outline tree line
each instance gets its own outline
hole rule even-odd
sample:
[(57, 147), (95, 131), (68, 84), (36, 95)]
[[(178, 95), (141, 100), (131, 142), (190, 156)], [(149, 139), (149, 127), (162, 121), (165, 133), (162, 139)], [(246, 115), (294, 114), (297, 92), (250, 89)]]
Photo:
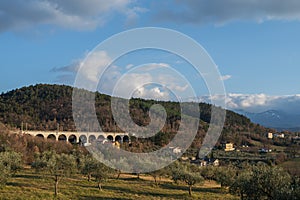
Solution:
[[(300, 178), (291, 176), (281, 168), (274, 166), (269, 166), (265, 164), (249, 165), (241, 169), (236, 168), (232, 166), (214, 167), (210, 166), (206, 167), (201, 167), (191, 164), (177, 161), (167, 167), (147, 174), (152, 177), (159, 188), (159, 179), (162, 177), (171, 179), (175, 184), (184, 183), (187, 187), (188, 194), (192, 195), (193, 187), (203, 184), (205, 180), (209, 181), (213, 180), (220, 184), (222, 189), (239, 196), (243, 200), (262, 199), (277, 200), (291, 200), (300, 198)], [(75, 174), (80, 174), (86, 176), (87, 180), (95, 182), (95, 186), (101, 191), (103, 185), (107, 179), (117, 179), (120, 171), (111, 169), (93, 158), (89, 153), (85, 155), (74, 151), (72, 155), (63, 153), (59, 154), (54, 151), (44, 151), (46, 152), (36, 154), (34, 162), (30, 165), (36, 170), (36, 173), (45, 174), (50, 176), (44, 176), (53, 180), (54, 195), (57, 196), (59, 192), (59, 184), (63, 178), (70, 177)], [(22, 170), (23, 166), (22, 158), (21, 154), (11, 151), (0, 152), (0, 167), (1, 171), (0, 180), (0, 184), (3, 188), (10, 177)]]

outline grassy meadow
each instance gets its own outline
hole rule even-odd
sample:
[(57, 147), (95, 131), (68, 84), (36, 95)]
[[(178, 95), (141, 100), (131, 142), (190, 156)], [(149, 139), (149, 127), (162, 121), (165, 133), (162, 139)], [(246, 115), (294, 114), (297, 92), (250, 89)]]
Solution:
[(140, 176), (140, 180), (135, 176), (122, 174), (119, 179), (113, 178), (104, 182), (102, 192), (97, 187), (97, 183), (92, 180), (90, 182), (84, 177), (77, 175), (70, 178), (65, 178), (61, 180), (58, 186), (59, 190), (59, 195), (54, 197), (53, 192), (54, 188), (53, 181), (48, 175), (36, 173), (33, 169), (25, 169), (11, 177), (6, 186), (0, 189), (0, 199), (14, 199), (12, 200), (23, 199), (63, 199), (80, 199), (84, 200), (103, 199), (129, 200), (130, 199), (142, 199), (146, 200), (151, 199), (228, 199), (238, 199), (240, 198), (228, 194), (227, 191), (222, 190), (219, 185), (214, 182), (205, 181), (204, 185), (195, 186), (193, 189), (193, 194), (191, 198), (188, 194), (187, 185), (176, 184), (167, 179), (161, 179), (158, 185), (155, 184), (151, 176)]

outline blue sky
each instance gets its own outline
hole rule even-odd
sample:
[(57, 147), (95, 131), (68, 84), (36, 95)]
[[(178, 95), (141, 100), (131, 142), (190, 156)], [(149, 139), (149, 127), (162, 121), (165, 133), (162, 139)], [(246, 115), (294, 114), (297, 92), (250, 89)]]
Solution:
[[(1, 61), (0, 92), (38, 83), (57, 83), (72, 84), (78, 64), (98, 44), (109, 37), (119, 32), (134, 28), (149, 26), (168, 28), (184, 33), (198, 42), (206, 49), (218, 67), (223, 77), (226, 90), (228, 94), (228, 107), (234, 109), (245, 109), (251, 111), (261, 111), (278, 107), (282, 108), (293, 105), (299, 108), (300, 80), (300, 2), (293, 0), (282, 1), (278, 0), (268, 0), (236, 1), (232, 0), (166, 1), (103, 0), (69, 1), (47, 0), (43, 1), (33, 0), (24, 1), (18, 0), (2, 0), (0, 4), (0, 54)], [(128, 68), (132, 65), (139, 65), (143, 63), (167, 64), (173, 67), (181, 67), (191, 78), (194, 72), (184, 69), (189, 69), (188, 64), (162, 52), (144, 52), (131, 56), (124, 57), (113, 65), (123, 69)], [(206, 95), (203, 81), (199, 79), (200, 90), (199, 95)], [(198, 81), (190, 79), (197, 87)], [(119, 69), (113, 73), (125, 73)]]

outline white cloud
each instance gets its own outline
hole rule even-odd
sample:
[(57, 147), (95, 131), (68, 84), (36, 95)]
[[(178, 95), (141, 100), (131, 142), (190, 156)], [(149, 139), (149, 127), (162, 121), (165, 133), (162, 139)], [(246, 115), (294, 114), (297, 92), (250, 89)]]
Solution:
[(264, 111), (270, 109), (271, 102), (278, 97), (270, 96), (269, 96), (265, 94), (231, 94), (231, 93), (226, 96), (226, 104), (227, 108), (235, 110), (240, 109), (253, 112), (257, 112)]
[[(75, 61), (71, 64), (66, 66), (60, 67), (53, 67), (50, 71), (58, 74), (56, 82), (64, 83), (73, 84), (80, 69), (80, 80), (85, 82), (81, 84), (94, 85), (99, 81), (100, 76), (111, 80), (121, 75), (116, 66), (109, 66), (112, 61), (111, 59), (105, 51), (94, 51), (96, 52), (91, 52), (86, 60), (83, 59)], [(101, 76), (104, 72), (109, 75)]]
[[(264, 94), (241, 94), (229, 93), (226, 97), (226, 107), (231, 110), (243, 110), (249, 112), (257, 113), (266, 111), (271, 110), (275, 110), (282, 111), (287, 113), (300, 114), (300, 95), (291, 95), (275, 96)], [(210, 99), (215, 98), (221, 98), (217, 96), (209, 97), (211, 96), (202, 96), (199, 101), (210, 103)]]
[(127, 71), (128, 70), (132, 68), (133, 67), (135, 66), (133, 64), (129, 64), (127, 65), (126, 66)]
[(149, 67), (170, 67), (170, 65), (166, 63), (151, 63), (146, 65)]
[[(152, 82), (152, 78), (150, 74), (146, 73), (142, 74), (134, 73), (129, 73), (119, 77), (117, 78), (119, 79), (112, 81), (115, 83), (110, 85), (112, 85), (112, 89), (110, 93), (111, 94), (114, 89), (114, 94), (112, 95), (116, 96), (128, 98), (132, 97), (133, 93), (137, 90), (143, 87), (144, 85), (149, 83)], [(144, 91), (139, 91), (142, 92)]]
[(163, 100), (168, 101), (166, 100), (170, 100), (170, 93), (167, 91), (163, 90), (163, 88), (159, 87), (148, 88), (143, 86), (143, 87), (138, 88), (133, 94), (133, 97), (147, 99)]
[(95, 51), (97, 52), (93, 52), (89, 55), (88, 59), (81, 63), (82, 67), (84, 64), (84, 71), (81, 71), (81, 75), (85, 76), (85, 78), (92, 82), (97, 83), (101, 74), (103, 73), (105, 69), (112, 61), (105, 51)]
[(0, 19), (1, 17), (0, 31), (15, 30), (22, 30), (22, 29), (38, 25), (53, 25), (65, 28), (80, 30), (91, 30), (104, 24), (111, 13), (117, 12), (122, 14), (129, 18), (137, 17), (137, 13), (142, 11), (142, 8), (135, 7), (131, 9), (132, 0), (55, 0), (29, 0), (25, 1), (21, 0), (14, 0), (12, 1), (0, 1)]
[(221, 0), (223, 1), (215, 0), (179, 0), (175, 1), (175, 5), (162, 7), (156, 16), (157, 20), (162, 20), (173, 21), (177, 23), (188, 23), (199, 24), (206, 23), (223, 24), (231, 21), (242, 20), (248, 20), (260, 22), (260, 23), (269, 20), (300, 20), (300, 1), (294, 0), (284, 0), (286, 1), (278, 0), (245, 0), (247, 1), (239, 0)]
[(125, 25), (126, 24), (127, 26), (131, 26), (135, 24), (138, 18), (138, 13), (144, 13), (148, 11), (148, 9), (139, 7), (134, 7), (131, 9), (127, 9), (126, 13), (127, 17)]
[(176, 71), (172, 70), (170, 65), (166, 63), (150, 63), (136, 67), (132, 64), (128, 64), (126, 67), (111, 65), (107, 68), (108, 65), (113, 61), (105, 51), (97, 51), (89, 54), (89, 59), (77, 61), (70, 65), (52, 69), (51, 71), (58, 73), (59, 82), (70, 83), (73, 81), (66, 79), (71, 79), (75, 80), (75, 76), (79, 68), (81, 68), (81, 73), (80, 77), (84, 80), (83, 84), (87, 85), (86, 89), (91, 89), (92, 85), (98, 84), (97, 90), (103, 93), (126, 98), (135, 97), (160, 100), (169, 100), (176, 95), (180, 96), (189, 91), (189, 86), (182, 77), (177, 74)]
[(231, 79), (233, 77), (230, 75), (225, 75), (221, 77), (221, 80), (224, 81)]
[(240, 103), (241, 106), (245, 108), (256, 106), (265, 106), (268, 102), (268, 97), (264, 94), (260, 94), (256, 95), (252, 95), (246, 96), (245, 97)]
[(114, 81), (109, 84), (113, 87), (114, 93), (113, 95), (127, 98), (134, 97), (144, 98), (148, 99), (167, 100), (171, 100), (174, 96), (179, 96), (185, 93), (188, 89), (188, 84), (179, 76), (171, 70), (169, 65), (165, 63), (149, 63), (151, 64), (142, 65), (136, 68), (132, 68), (128, 71), (115, 79)]
[(169, 64), (165, 63), (148, 63), (143, 66), (145, 67), (140, 68), (144, 71), (152, 71), (158, 69), (165, 68), (169, 68), (170, 66)]
[[(132, 96), (137, 97), (150, 99), (169, 100), (176, 94), (182, 94), (188, 91), (188, 85), (172, 68), (169, 64), (165, 63), (149, 63), (135, 67), (131, 64), (126, 66), (126, 69), (130, 69), (126, 72), (121, 74), (113, 80), (103, 82), (103, 84), (110, 86), (110, 91), (115, 91), (114, 95), (129, 98)], [(101, 88), (102, 90), (104, 85), (102, 85)], [(170, 94), (173, 93), (173, 95)]]
[(186, 90), (187, 90), (188, 86), (188, 84), (187, 84), (183, 86), (175, 85), (174, 87), (174, 85), (170, 88), (173, 88), (178, 91), (183, 92)]

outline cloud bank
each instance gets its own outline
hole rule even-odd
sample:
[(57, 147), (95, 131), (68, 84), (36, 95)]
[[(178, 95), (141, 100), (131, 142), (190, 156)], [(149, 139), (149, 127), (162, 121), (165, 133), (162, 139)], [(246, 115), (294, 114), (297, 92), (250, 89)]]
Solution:
[(300, 1), (296, 0), (249, 0), (245, 1), (241, 0), (196, 0), (176, 0), (174, 6), (166, 6), (161, 9), (156, 15), (156, 19), (164, 21), (172, 21), (178, 23), (190, 23), (194, 24), (213, 23), (218, 25), (227, 23), (232, 21), (241, 20), (249, 20), (253, 21), (262, 22), (269, 20), (300, 20)]
[[(171, 92), (172, 91), (182, 94), (181, 101), (195, 101), (211, 103), (211, 99), (218, 99), (224, 97), (214, 96), (202, 96), (197, 99), (185, 98), (184, 93), (189, 87), (174, 74), (166, 73), (170, 65), (166, 63), (147, 63), (141, 69), (133, 70), (136, 66), (132, 65), (122, 67), (116, 66), (112, 66), (106, 71), (99, 84), (98, 89), (101, 93), (111, 94), (116, 84), (119, 83), (119, 91), (118, 96), (126, 96), (129, 92), (133, 92), (132, 96), (146, 99), (169, 100), (173, 100)], [(270, 110), (275, 110), (284, 112), (288, 114), (300, 114), (300, 94), (294, 95), (275, 96), (264, 94), (244, 94), (228, 93), (225, 100), (227, 109), (234, 110), (242, 110), (247, 112), (256, 113), (264, 112)], [(93, 82), (99, 81), (97, 75), (105, 66), (111, 62), (109, 56), (104, 52), (97, 52), (91, 63), (85, 63), (94, 66), (98, 66), (98, 70), (93, 67), (89, 70), (84, 72), (86, 77)], [(82, 62), (81, 60), (70, 65), (52, 69), (52, 72), (58, 73), (57, 82), (70, 84), (74, 83), (75, 76)], [(144, 84), (150, 82), (157, 83), (161, 83), (164, 87), (157, 85), (150, 85)], [(225, 75), (222, 79), (231, 78)], [(126, 71), (124, 76), (124, 68)]]
[(96, 51), (89, 54), (89, 58), (76, 61), (72, 64), (65, 66), (52, 68), (51, 72), (58, 74), (56, 82), (73, 85), (76, 75), (80, 67), (84, 67), (81, 71), (80, 77), (82, 75), (88, 84), (89, 85), (93, 85), (98, 84), (97, 90), (102, 93), (125, 98), (135, 97), (138, 98), (162, 100), (174, 100), (181, 97), (186, 93), (190, 93), (190, 89), (187, 81), (179, 74), (167, 63), (148, 63), (138, 66), (131, 64), (124, 66), (117, 66), (113, 64), (109, 55), (104, 51)]
[(0, 17), (1, 21), (0, 26), (0, 32), (11, 30), (21, 30), (32, 26), (43, 25), (53, 25), (64, 28), (79, 30), (92, 30), (104, 24), (111, 13), (119, 13), (125, 15), (128, 21), (135, 20), (138, 12), (144, 11), (144, 9), (137, 7), (131, 7), (132, 1), (130, 0), (41, 0), (29, 0), (25, 1), (21, 0), (12, 0), (14, 1), (5, 0), (0, 2)]
[(161, 21), (196, 24), (211, 23), (218, 25), (239, 20), (248, 20), (260, 22), (271, 20), (300, 20), (300, 1), (296, 0), (250, 0), (246, 1), (232, 0), (197, 0), (153, 1), (148, 8), (138, 6), (140, 2), (133, 0), (26, 0), (4, 0), (0, 2), (0, 32), (9, 31), (19, 31), (33, 26), (46, 25), (51, 25), (68, 29), (79, 30), (92, 30), (105, 24), (111, 18), (113, 14), (120, 14), (124, 16), (124, 23), (131, 26), (137, 19), (140, 13), (150, 12), (149, 18)]
[[(166, 63), (148, 63), (139, 68), (131, 64), (123, 67), (114, 65), (110, 66), (101, 79), (98, 86), (98, 91), (111, 95), (117, 83), (119, 88), (117, 96), (125, 97), (131, 92), (132, 97), (136, 97), (148, 99), (167, 100), (173, 100), (172, 91), (181, 94), (180, 99), (182, 101), (197, 101), (211, 103), (211, 99), (219, 99), (224, 97), (216, 96), (202, 96), (196, 99), (189, 96), (184, 96), (186, 91), (190, 87), (174, 73), (170, 73), (169, 69), (171, 66)], [(275, 110), (284, 112), (288, 114), (300, 114), (300, 95), (291, 95), (275, 96), (264, 94), (244, 94), (228, 93), (225, 100), (227, 109), (234, 110), (242, 110), (247, 112), (256, 113), (264, 112), (270, 110)], [(95, 52), (95, 53), (86, 65), (90, 66), (87, 71), (84, 72), (84, 76), (92, 82), (98, 82), (98, 75), (112, 61), (105, 51)], [(83, 64), (83, 60), (79, 60), (70, 65), (66, 66), (53, 68), (51, 71), (57, 74), (57, 82), (70, 84), (74, 84), (75, 76), (79, 68)], [(221, 78), (224, 80), (231, 78), (231, 75), (226, 75)], [(160, 84), (146, 84), (149, 83), (161, 83)]]
[[(300, 114), (300, 94), (294, 95), (273, 96), (265, 94), (239, 94), (229, 93), (226, 97), (226, 105), (227, 109), (234, 110), (241, 110), (252, 113), (259, 113), (264, 112), (270, 110), (275, 110), (284, 112), (288, 114)], [(216, 96), (211, 97), (209, 96), (203, 96), (198, 99), (198, 101), (210, 103), (210, 98), (221, 98)]]

